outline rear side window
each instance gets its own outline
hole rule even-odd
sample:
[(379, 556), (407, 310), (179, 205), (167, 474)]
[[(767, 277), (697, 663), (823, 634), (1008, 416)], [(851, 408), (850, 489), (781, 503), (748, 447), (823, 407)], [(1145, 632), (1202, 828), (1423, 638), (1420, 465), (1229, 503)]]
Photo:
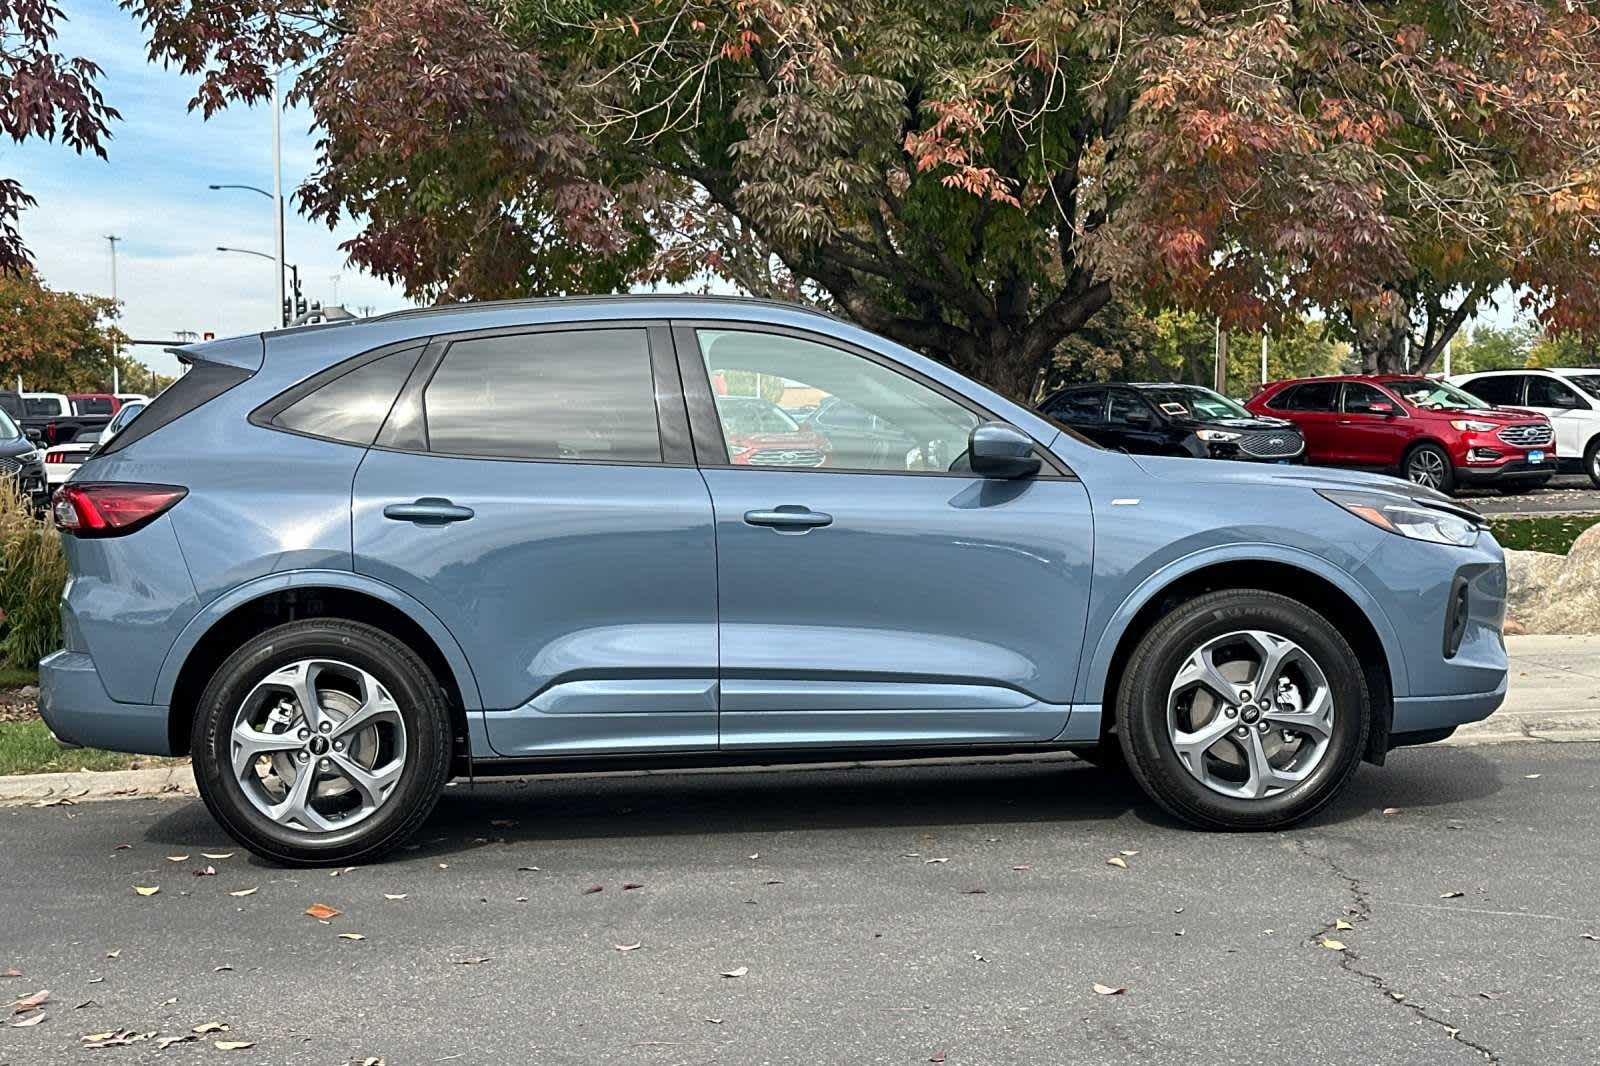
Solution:
[(99, 451), (101, 455), (114, 453), (141, 439), (199, 407), (251, 377), (253, 372), (226, 364), (201, 362), (193, 365), (191, 369), (150, 402), (143, 413), (118, 434)]
[(1520, 393), (1521, 375), (1499, 375), (1474, 379), (1460, 385), (1464, 390), (1491, 404), (1513, 406), (1521, 402)]
[(517, 334), (453, 342), (423, 395), (429, 450), (438, 453), (496, 458), (585, 460), (623, 462), (660, 462), (662, 455), (647, 334), (644, 329), (597, 329)]
[(1269, 407), (1281, 410), (1331, 412), (1334, 408), (1338, 390), (1338, 382), (1313, 382), (1291, 386), (1281, 392), (1267, 403)]
[(1049, 416), (1063, 422), (1075, 425), (1095, 425), (1103, 422), (1105, 391), (1100, 389), (1082, 389), (1061, 395), (1052, 402), (1046, 411)]
[(279, 412), (271, 421), (278, 427), (305, 434), (363, 446), (371, 445), (419, 357), (422, 348), (409, 348), (374, 359), (324, 383)]

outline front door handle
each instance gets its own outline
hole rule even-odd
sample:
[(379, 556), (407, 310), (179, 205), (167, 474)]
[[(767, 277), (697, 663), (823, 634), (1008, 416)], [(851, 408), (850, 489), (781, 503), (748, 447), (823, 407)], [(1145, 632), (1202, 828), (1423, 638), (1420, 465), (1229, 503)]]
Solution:
[(425, 497), (410, 503), (395, 503), (386, 505), (383, 510), (384, 517), (393, 520), (413, 522), (420, 525), (438, 525), (469, 520), (475, 516), (474, 510), (468, 507), (455, 505), (447, 498)]
[(782, 505), (770, 510), (752, 510), (744, 513), (745, 524), (772, 528), (780, 532), (805, 532), (811, 529), (830, 525), (833, 520), (831, 515), (813, 511), (801, 505)]

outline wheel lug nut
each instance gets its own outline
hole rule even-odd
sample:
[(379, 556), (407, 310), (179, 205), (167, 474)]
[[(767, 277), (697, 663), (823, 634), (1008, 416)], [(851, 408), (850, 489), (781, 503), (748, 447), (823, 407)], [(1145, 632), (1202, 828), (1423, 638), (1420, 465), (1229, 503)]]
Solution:
[(1249, 730), (1247, 726), (1241, 725), (1236, 728), (1235, 732), (1237, 736), (1242, 737), (1248, 736)]
[(299, 760), (303, 762), (309, 760), (309, 753), (305, 751), (302, 751), (298, 753)]
[(308, 739), (310, 734), (307, 729), (302, 728), (297, 732), (298, 739), (304, 740)]
[(1240, 691), (1240, 698), (1242, 702), (1247, 702), (1251, 700), (1252, 694), (1250, 690), (1245, 689)]
[(325, 758), (320, 760), (320, 767), (324, 769), (328, 768), (330, 764), (328, 759)]
[(319, 728), (320, 732), (325, 733), (329, 733), (331, 730), (331, 723), (323, 722)]
[(1264, 734), (1270, 731), (1270, 727), (1269, 722), (1261, 721), (1258, 726), (1259, 731)]
[(343, 751), (344, 745), (342, 741), (334, 741), (333, 747), (335, 751)]
[(1225, 709), (1226, 717), (1231, 719), (1237, 717), (1238, 713), (1237, 708), (1230, 706)]

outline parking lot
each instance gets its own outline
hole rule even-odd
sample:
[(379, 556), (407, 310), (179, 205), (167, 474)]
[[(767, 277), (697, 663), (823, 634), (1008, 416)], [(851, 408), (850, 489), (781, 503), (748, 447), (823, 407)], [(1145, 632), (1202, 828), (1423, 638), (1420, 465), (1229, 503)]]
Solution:
[[(8, 999), (51, 989), (43, 1024), (0, 1030), (0, 1064), (98, 1061), (305, 1063), (563, 1062), (1145, 1062), (1592, 1063), (1593, 984), (1600, 975), (1598, 744), (1520, 743), (1400, 751), (1383, 772), (1365, 768), (1334, 808), (1300, 830), (1262, 835), (1211, 835), (1178, 828), (1152, 808), (1129, 782), (1071, 759), (886, 768), (576, 778), (452, 788), (414, 847), (388, 863), (335, 873), (267, 868), (230, 844), (193, 799), (137, 800), (0, 811), (2, 970)], [(122, 1031), (147, 1040), (85, 1052), (82, 1037)], [(319, 902), (342, 913), (324, 922), (303, 913)], [(157, 1053), (160, 1038), (194, 1037)]]
[(1600, 489), (1596, 489), (1588, 477), (1581, 474), (1562, 474), (1553, 478), (1547, 486), (1531, 492), (1507, 496), (1490, 490), (1464, 490), (1459, 493), (1461, 499), (1486, 514), (1583, 514), (1600, 513)]

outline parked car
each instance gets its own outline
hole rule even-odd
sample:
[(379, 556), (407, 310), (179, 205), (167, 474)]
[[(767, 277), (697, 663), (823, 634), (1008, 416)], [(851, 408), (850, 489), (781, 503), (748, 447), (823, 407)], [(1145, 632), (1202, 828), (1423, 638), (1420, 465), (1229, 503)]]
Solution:
[(715, 401), (725, 436), (731, 463), (742, 465), (778, 465), (804, 467), (822, 466), (827, 462), (829, 445), (827, 439), (802, 427), (779, 406), (759, 397), (716, 395)]
[(1044, 414), (1104, 446), (1140, 454), (1187, 456), (1201, 458), (1286, 462), (1300, 460), (1306, 447), (1298, 429), (1286, 419), (1255, 415), (1236, 402), (1209, 389), (1193, 385), (1137, 383), (1072, 385), (1047, 398), (1039, 407)]
[(1417, 484), (1449, 494), (1460, 486), (1491, 487), (1507, 493), (1525, 492), (1546, 484), (1556, 470), (1556, 447), (1550, 421), (1541, 414), (1496, 408), (1444, 381), (1409, 374), (1312, 378), (1270, 383), (1247, 402), (1251, 411), (1290, 419), (1303, 431), (1309, 462), (1395, 473)]
[[(1120, 755), (1149, 796), (1179, 819), (1217, 830), (1282, 828), (1319, 810), (1343, 790), (1359, 764), (1489, 715), (1506, 694), (1503, 554), (1479, 516), (1424, 488), (1361, 473), (1131, 455), (1101, 448), (937, 363), (820, 312), (783, 304), (708, 297), (617, 297), (449, 306), (202, 344), (183, 350), (192, 368), (54, 495), (70, 573), (61, 608), (68, 646), (41, 662), (41, 714), (63, 741), (126, 751), (190, 755), (206, 806), (238, 841), (274, 862), (347, 864), (391, 849), (422, 824), (452, 774), (1077, 749), (1098, 760)], [(855, 406), (912, 447), (823, 466), (735, 464), (711, 383), (754, 376)]]
[(96, 446), (103, 446), (142, 412), (149, 402), (145, 397), (129, 397), (122, 404), (117, 413), (102, 431), (96, 442)]
[(144, 404), (149, 402), (150, 397), (144, 394), (124, 393), (118, 393), (114, 395), (120, 404), (119, 411), (124, 407), (132, 403)]
[(86, 461), (98, 444), (92, 440), (49, 446), (44, 454), (44, 469), (47, 483), (52, 490), (56, 487), (66, 482), (82, 463)]
[(15, 491), (42, 507), (47, 494), (42, 453), (33, 441), (27, 437), (21, 428), (4, 407), (0, 407), (0, 490)]
[(24, 412), (20, 425), (35, 439), (49, 445), (70, 443), (81, 438), (92, 440), (110, 420), (118, 404), (115, 398), (106, 394), (79, 394), (75, 397), (57, 393), (38, 393), (22, 393)]
[(1533, 410), (1549, 418), (1554, 429), (1560, 468), (1584, 471), (1596, 486), (1600, 486), (1600, 369), (1553, 368), (1481, 372), (1450, 377), (1451, 383), (1495, 406)]

